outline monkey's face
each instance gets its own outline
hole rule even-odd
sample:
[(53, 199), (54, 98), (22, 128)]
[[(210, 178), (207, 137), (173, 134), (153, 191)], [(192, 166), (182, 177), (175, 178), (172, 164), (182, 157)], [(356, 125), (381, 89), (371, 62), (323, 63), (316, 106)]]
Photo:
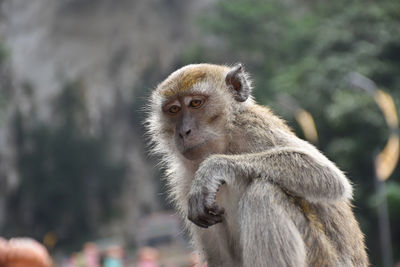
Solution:
[(233, 114), (232, 110), (242, 107), (243, 102), (247, 100), (250, 94), (250, 86), (240, 64), (230, 68), (223, 66), (204, 64), (186, 66), (174, 72), (156, 88), (152, 95), (150, 105), (151, 113), (147, 121), (148, 132), (155, 145), (153, 151), (167, 155), (173, 158), (177, 152), (188, 160), (200, 161), (211, 154), (221, 154), (227, 152), (227, 148), (230, 141), (231, 129), (230, 124)]
[(223, 118), (222, 106), (215, 106), (216, 99), (212, 99), (208, 95), (200, 94), (186, 94), (188, 95), (177, 96), (169, 100), (162, 108), (171, 130), (176, 148), (186, 159), (193, 160), (200, 160), (211, 154), (222, 153), (226, 150), (227, 143), (226, 133), (222, 130), (226, 127), (221, 127), (224, 121)]

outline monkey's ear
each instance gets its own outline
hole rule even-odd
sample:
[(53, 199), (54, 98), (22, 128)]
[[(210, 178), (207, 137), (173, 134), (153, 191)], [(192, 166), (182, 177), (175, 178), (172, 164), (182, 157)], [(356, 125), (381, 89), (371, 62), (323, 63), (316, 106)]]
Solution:
[(250, 94), (250, 87), (248, 82), (243, 71), (243, 68), (241, 64), (236, 64), (227, 74), (225, 80), (226, 84), (233, 94), (235, 100), (239, 102), (243, 102), (247, 100)]

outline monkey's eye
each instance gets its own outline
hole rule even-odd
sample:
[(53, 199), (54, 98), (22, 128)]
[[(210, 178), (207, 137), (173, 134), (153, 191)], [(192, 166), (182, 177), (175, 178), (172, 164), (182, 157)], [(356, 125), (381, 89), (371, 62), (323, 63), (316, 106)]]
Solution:
[(190, 107), (194, 108), (198, 108), (202, 105), (203, 101), (198, 99), (193, 99), (195, 100), (192, 100), (189, 104)]
[(169, 113), (174, 114), (178, 113), (179, 112), (181, 108), (179, 106), (175, 105), (171, 106), (168, 110)]

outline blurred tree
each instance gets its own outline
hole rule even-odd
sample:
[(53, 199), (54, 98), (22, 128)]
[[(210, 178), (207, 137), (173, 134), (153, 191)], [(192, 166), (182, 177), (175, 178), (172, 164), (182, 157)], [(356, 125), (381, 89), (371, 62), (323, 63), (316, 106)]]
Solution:
[(8, 59), (8, 51), (4, 45), (0, 40), (0, 126), (4, 121), (4, 112), (6, 105), (7, 100), (9, 97), (10, 92), (12, 87), (11, 84), (11, 77)]
[[(195, 61), (231, 62), (242, 61), (254, 77), (256, 99), (260, 102), (272, 106), (279, 114), (283, 114), (292, 126), (298, 131), (293, 115), (283, 108), (276, 99), (283, 93), (291, 95), (304, 108), (313, 113), (320, 136), (320, 148), (345, 171), (355, 184), (355, 210), (367, 239), (371, 260), (374, 265), (381, 263), (374, 200), (372, 157), (374, 153), (382, 149), (389, 133), (382, 115), (371, 97), (360, 92), (350, 91), (347, 79), (349, 72), (359, 72), (375, 81), (379, 87), (393, 95), (398, 108), (400, 104), (400, 2), (388, 0), (380, 1), (313, 1), (309, 0), (295, 1), (282, 1), (278, 0), (264, 1), (251, 0), (239, 1), (220, 0), (214, 13), (202, 19), (206, 35), (213, 34), (214, 38), (211, 47), (208, 43), (189, 49), (183, 58), (183, 64)], [(400, 189), (399, 167), (391, 177), (388, 193), (393, 245), (395, 258), (400, 261), (400, 229), (395, 226), (400, 224), (399, 212), (393, 212), (400, 207)]]
[(79, 83), (72, 82), (67, 84), (54, 103), (54, 121), (45, 123), (38, 121), (34, 114), (27, 116), (19, 112), (15, 116), (13, 129), (17, 152), (17, 160), (20, 182), (18, 189), (10, 197), (8, 203), (8, 218), (4, 232), (8, 237), (16, 234), (29, 236), (42, 240), (46, 233), (52, 232), (58, 240), (57, 245), (67, 247), (79, 247), (82, 242), (91, 238), (96, 235), (103, 224), (118, 215), (115, 200), (118, 199), (125, 173), (125, 167), (123, 162), (117, 162), (109, 156), (107, 136), (95, 136), (91, 135), (86, 123), (87, 117), (82, 95), (83, 89)]
[(12, 182), (7, 174), (6, 170), (9, 163), (6, 158), (8, 151), (6, 146), (7, 140), (6, 135), (4, 131), (6, 127), (7, 108), (8, 106), (7, 104), (11, 93), (13, 89), (11, 76), (10, 65), (8, 59), (8, 50), (0, 39), (0, 146), (2, 146), (2, 150), (0, 152), (0, 229), (2, 228), (5, 222), (6, 215), (6, 211), (7, 193), (9, 187)]

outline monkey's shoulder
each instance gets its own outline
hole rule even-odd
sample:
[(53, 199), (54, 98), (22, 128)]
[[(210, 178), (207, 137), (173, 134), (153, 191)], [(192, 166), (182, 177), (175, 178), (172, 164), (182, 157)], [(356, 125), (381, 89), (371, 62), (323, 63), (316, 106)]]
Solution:
[(247, 134), (257, 134), (261, 135), (266, 133), (269, 134), (279, 131), (280, 132), (284, 132), (290, 135), (294, 135), (292, 131), (285, 121), (278, 116), (273, 113), (269, 107), (255, 104), (249, 104), (245, 109), (236, 111), (235, 116), (233, 123), (234, 130), (239, 130), (247, 132)]

